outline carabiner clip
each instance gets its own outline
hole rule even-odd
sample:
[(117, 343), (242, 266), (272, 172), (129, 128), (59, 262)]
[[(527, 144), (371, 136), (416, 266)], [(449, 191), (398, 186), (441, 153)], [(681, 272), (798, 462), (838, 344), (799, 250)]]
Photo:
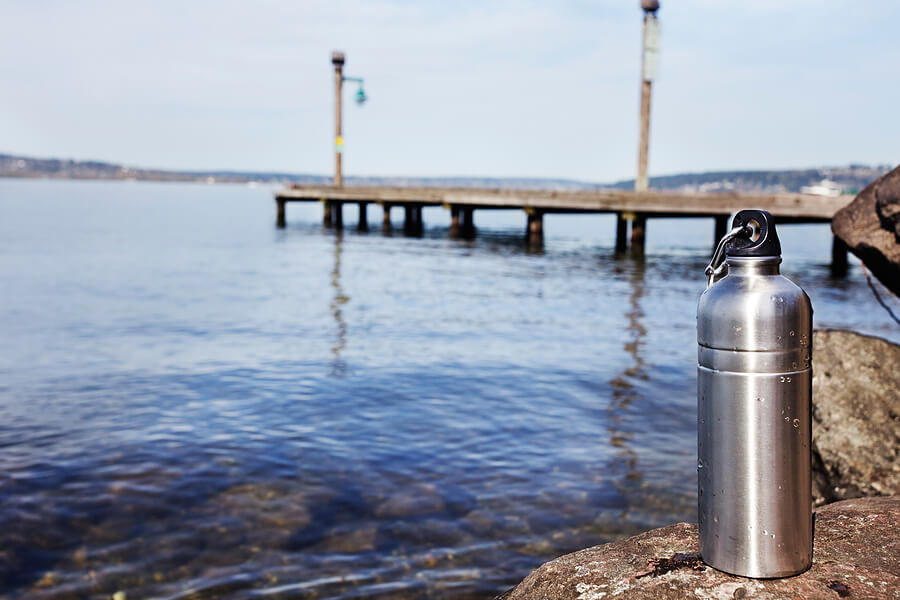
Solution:
[(722, 273), (728, 268), (724, 261), (724, 249), (727, 242), (737, 237), (745, 236), (749, 237), (753, 235), (753, 229), (748, 225), (744, 225), (739, 227), (735, 227), (720, 240), (715, 250), (711, 260), (705, 269), (705, 273), (708, 278), (707, 289), (723, 276)]

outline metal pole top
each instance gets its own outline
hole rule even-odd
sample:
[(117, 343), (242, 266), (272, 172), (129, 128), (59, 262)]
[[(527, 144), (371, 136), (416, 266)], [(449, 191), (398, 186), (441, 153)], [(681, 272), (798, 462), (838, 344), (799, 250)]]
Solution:
[(339, 51), (332, 51), (332, 63), (336, 66), (342, 66), (345, 61), (345, 56), (343, 52)]
[(642, 9), (647, 13), (655, 13), (660, 8), (660, 4), (658, 0), (641, 0), (640, 4)]

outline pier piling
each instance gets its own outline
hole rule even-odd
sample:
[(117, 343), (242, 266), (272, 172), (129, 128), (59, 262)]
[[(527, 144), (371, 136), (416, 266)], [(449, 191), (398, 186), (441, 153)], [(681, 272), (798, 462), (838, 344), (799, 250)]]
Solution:
[(450, 229), (450, 235), (454, 237), (458, 236), (460, 233), (460, 208), (457, 206), (451, 206), (450, 209), (451, 216)]
[(622, 212), (618, 212), (616, 215), (616, 236), (615, 249), (616, 253), (624, 253), (627, 249), (627, 232), (628, 222)]
[(286, 227), (286, 214), (285, 207), (286, 201), (282, 199), (277, 199), (277, 213), (276, 224), (278, 228), (282, 228)]
[(543, 237), (543, 212), (530, 208), (526, 209), (527, 217), (527, 221), (526, 234), (530, 239), (535, 240), (539, 239)]
[(719, 215), (715, 217), (715, 224), (714, 237), (712, 247), (715, 248), (720, 240), (725, 236), (728, 230), (728, 223), (729, 217), (726, 215)]
[(837, 277), (841, 277), (847, 274), (848, 268), (848, 247), (839, 237), (833, 236), (831, 263), (831, 275)]
[(633, 256), (641, 256), (644, 254), (645, 246), (646, 215), (642, 214), (636, 214), (631, 222), (630, 251)]
[(367, 203), (363, 202), (358, 202), (358, 230), (363, 231), (368, 230), (367, 217)]
[(388, 231), (392, 229), (391, 217), (390, 215), (391, 205), (386, 202), (383, 206), (383, 211), (382, 228)]
[(462, 218), (461, 231), (462, 235), (470, 236), (474, 234), (475, 230), (474, 219), (474, 209), (470, 207), (464, 207), (462, 210)]

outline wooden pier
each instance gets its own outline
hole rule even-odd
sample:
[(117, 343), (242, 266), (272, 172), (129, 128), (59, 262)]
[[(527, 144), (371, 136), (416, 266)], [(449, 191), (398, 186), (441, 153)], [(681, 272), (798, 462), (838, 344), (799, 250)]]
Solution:
[[(408, 231), (422, 230), (422, 207), (441, 206), (450, 212), (450, 235), (471, 235), (475, 232), (474, 211), (488, 209), (522, 210), (527, 214), (526, 236), (533, 240), (543, 238), (543, 215), (563, 213), (617, 213), (616, 251), (643, 253), (646, 220), (650, 218), (689, 218), (706, 217), (715, 219), (715, 240), (726, 234), (730, 214), (745, 208), (767, 209), (781, 223), (830, 222), (834, 214), (853, 199), (846, 196), (831, 197), (800, 194), (746, 194), (690, 193), (671, 191), (652, 191), (638, 192), (610, 189), (563, 191), (512, 189), (340, 186), (292, 186), (276, 193), (277, 225), (284, 228), (286, 221), (286, 205), (291, 202), (321, 202), (324, 210), (323, 222), (326, 226), (343, 227), (343, 208), (345, 204), (358, 205), (357, 227), (367, 229), (367, 206), (373, 204), (383, 207), (382, 227), (392, 228), (390, 210), (394, 207), (404, 207), (404, 228)], [(846, 268), (846, 248), (836, 239), (833, 247), (832, 266), (838, 272)]]

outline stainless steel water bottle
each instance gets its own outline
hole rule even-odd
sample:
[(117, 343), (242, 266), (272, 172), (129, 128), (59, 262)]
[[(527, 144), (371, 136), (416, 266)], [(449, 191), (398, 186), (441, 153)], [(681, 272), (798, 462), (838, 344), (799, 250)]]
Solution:
[(700, 552), (705, 563), (724, 572), (748, 577), (767, 578), (791, 576), (810, 568), (812, 556), (811, 464), (810, 460), (812, 307), (806, 292), (780, 274), (781, 249), (771, 214), (761, 210), (742, 210), (735, 215), (731, 231), (720, 241), (707, 270), (708, 288), (700, 297), (698, 309), (698, 473)]

